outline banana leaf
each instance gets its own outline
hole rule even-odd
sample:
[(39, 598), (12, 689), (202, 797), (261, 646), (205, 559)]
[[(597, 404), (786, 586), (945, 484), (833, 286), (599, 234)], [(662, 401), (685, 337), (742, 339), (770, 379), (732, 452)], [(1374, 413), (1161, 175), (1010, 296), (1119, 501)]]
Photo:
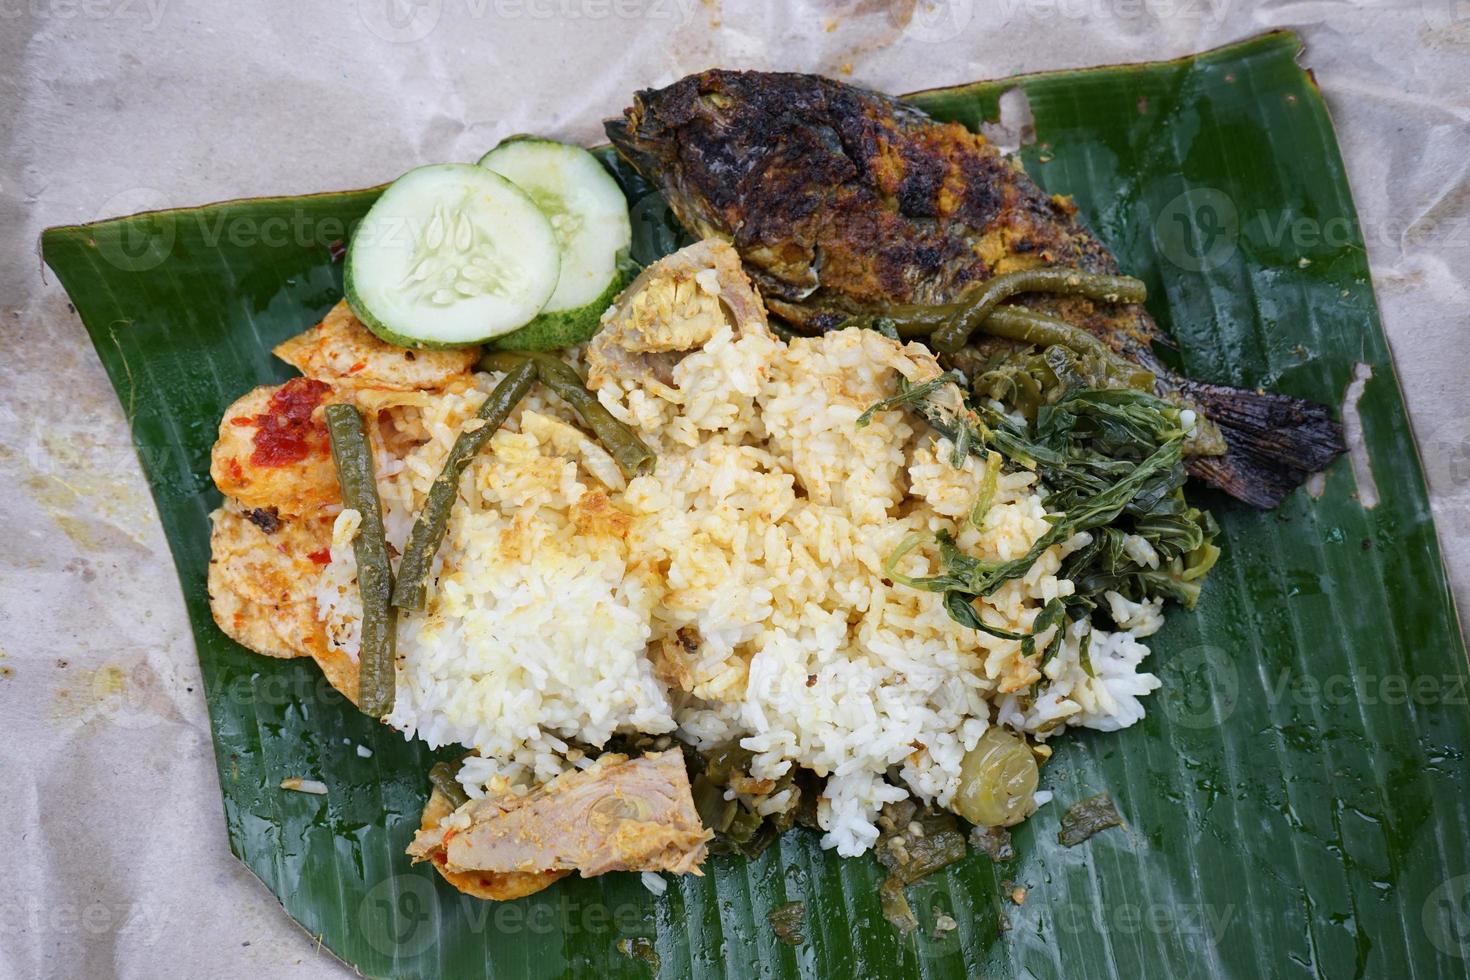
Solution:
[[(1193, 615), (1177, 611), (1153, 642), (1152, 667), (1165, 680), (1144, 721), (1118, 734), (1070, 733), (1042, 775), (1056, 799), (1015, 833), (1015, 859), (999, 865), (979, 852), (910, 889), (920, 929), (902, 936), (881, 918), (875, 861), (835, 859), (799, 828), (753, 861), (721, 856), (656, 899), (633, 874), (567, 880), (538, 895), (498, 906), (463, 897), (403, 856), (426, 794), (431, 753), (357, 714), (304, 662), (265, 660), (231, 643), (215, 628), (206, 605), (207, 513), (220, 502), (208, 476), (209, 451), (222, 410), (248, 387), (288, 376), (268, 348), (316, 321), (341, 295), (340, 247), (379, 189), (229, 202), (47, 230), (43, 256), (67, 289), (124, 406), (175, 558), (202, 665), (231, 847), (321, 944), (366, 976), (844, 977), (887, 976), (1464, 977), (1470, 947), (1466, 663), (1412, 437), (1380, 324), (1361, 237), (1328, 113), (1291, 34), (1275, 33), (1178, 61), (1035, 75), (918, 93), (911, 99), (934, 115), (976, 128), (998, 117), (1001, 93), (1017, 87), (1029, 98), (1037, 140), (1021, 149), (1028, 169), (1048, 191), (1068, 194), (1128, 271), (1148, 281), (1151, 311), (1179, 343), (1171, 356), (1189, 375), (1339, 403), (1360, 362), (1373, 370), (1356, 408), (1379, 502), (1369, 508), (1346, 460), (1331, 468), (1318, 497), (1298, 491), (1276, 512), (1262, 513), (1201, 493), (1221, 520), (1226, 554)], [(1068, 805), (1106, 790), (1126, 822), (1070, 849), (1056, 841)], [(619, 167), (634, 207), (643, 259), (672, 248), (678, 236), (658, 198)], [(794, 900), (807, 904), (803, 943), (791, 946), (774, 935), (767, 914)], [(324, 798), (279, 790), (284, 776), (319, 777), (332, 788)], [(942, 913), (958, 928), (934, 929)]]

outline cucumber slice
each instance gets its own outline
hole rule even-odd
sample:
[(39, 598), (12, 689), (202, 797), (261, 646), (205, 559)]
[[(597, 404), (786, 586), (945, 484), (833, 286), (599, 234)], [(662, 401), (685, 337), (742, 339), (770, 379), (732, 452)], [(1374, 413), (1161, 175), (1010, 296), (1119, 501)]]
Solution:
[(526, 326), (495, 341), (497, 347), (526, 350), (548, 350), (584, 342), (598, 330), (600, 318), (627, 279), (631, 229), (627, 201), (616, 181), (592, 154), (581, 147), (529, 136), (516, 136), (501, 143), (480, 159), (479, 165), (504, 176), (525, 191), (550, 220), (561, 251), (561, 269), (555, 291), (538, 316)]
[(395, 180), (372, 206), (354, 234), (346, 258), (345, 298), (359, 319), (382, 339), (404, 347), (470, 347), (528, 324), (554, 293), (560, 269), (560, 252), (550, 222), (527, 195), (508, 180), (484, 168), (464, 163), (418, 167)]

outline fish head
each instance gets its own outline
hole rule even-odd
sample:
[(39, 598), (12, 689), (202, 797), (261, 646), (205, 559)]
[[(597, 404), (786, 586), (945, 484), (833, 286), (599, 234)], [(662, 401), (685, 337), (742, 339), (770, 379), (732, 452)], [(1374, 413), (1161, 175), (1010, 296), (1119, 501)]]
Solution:
[(606, 134), (617, 151), (657, 188), (680, 221), (690, 232), (702, 238), (717, 237), (727, 240), (732, 239), (735, 216), (723, 214), (710, 193), (710, 182), (701, 169), (690, 167), (680, 154), (680, 141), (686, 130), (707, 130), (718, 122), (706, 109), (697, 88), (700, 76), (690, 76), (663, 89), (639, 91), (622, 118), (604, 122)]
[(606, 134), (622, 156), (659, 189), (679, 221), (694, 234), (732, 241), (764, 293), (790, 301), (803, 300), (819, 287), (820, 253), (813, 230), (835, 189), (854, 178), (862, 164), (855, 160), (845, 134), (834, 123), (862, 117), (862, 112), (833, 112), (835, 100), (882, 100), (881, 96), (814, 76), (800, 74), (712, 70), (686, 77), (661, 89), (640, 91), (622, 118), (606, 123)]

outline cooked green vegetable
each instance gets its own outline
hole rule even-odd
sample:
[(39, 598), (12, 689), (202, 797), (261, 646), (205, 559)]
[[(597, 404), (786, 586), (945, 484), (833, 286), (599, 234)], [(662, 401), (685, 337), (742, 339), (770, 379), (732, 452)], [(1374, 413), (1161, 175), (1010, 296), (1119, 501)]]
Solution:
[(641, 440), (632, 429), (614, 417), (587, 388), (575, 369), (554, 355), (541, 353), (490, 352), (480, 362), (482, 369), (508, 371), (527, 361), (535, 365), (539, 379), (570, 404), (615, 460), (625, 476), (631, 478), (652, 472), (657, 457)]
[[(1025, 632), (1009, 631), (983, 622), (973, 604), (974, 595), (953, 588), (945, 593), (944, 604), (951, 618), (963, 625), (1002, 639), (1021, 641), (1023, 657), (1034, 655), (1037, 638), (1048, 630), (1061, 625), (1069, 605), (1092, 605), (1086, 598), (1055, 598), (1047, 602), (1033, 620), (1031, 629)], [(1043, 662), (1050, 659), (1063, 641), (1063, 631), (1057, 630), (1045, 648)], [(941, 549), (952, 548), (952, 540), (946, 532), (941, 532)], [(914, 587), (927, 588), (922, 583)]]
[[(942, 304), (895, 304), (885, 307), (881, 312), (848, 314), (835, 329), (872, 329), (892, 339), (918, 339), (927, 337), (946, 324), (963, 309), (963, 303)], [(816, 311), (832, 315), (841, 315), (838, 311)]]
[(998, 479), (1004, 460), (1000, 453), (993, 451), (986, 451), (980, 488), (969, 512), (967, 519), (972, 526), (979, 528), (983, 526), (984, 519), (989, 510), (998, 486)]
[(1068, 809), (1062, 817), (1058, 840), (1063, 846), (1072, 847), (1085, 841), (1102, 830), (1123, 825), (1123, 820), (1108, 793), (1104, 792), (1078, 802)]
[(447, 530), (451, 510), (458, 495), (460, 478), (465, 468), (489, 441), (534, 382), (536, 375), (535, 365), (527, 361), (507, 374), (485, 400), (476, 416), (483, 424), (460, 433), (451, 449), (443, 468), (431, 487), (423, 508), (412, 529), (398, 572), (398, 581), (392, 596), (393, 605), (403, 609), (422, 610), (426, 605), (427, 583), (435, 556)]
[(1115, 382), (1113, 386), (1152, 392), (1155, 380), (1153, 374), (1116, 353), (1103, 342), (1087, 331), (1062, 320), (1020, 307), (1003, 306), (993, 310), (981, 327), (988, 334), (1034, 345), (1041, 348), (1060, 347), (1091, 359), (1103, 367), (1104, 380)]
[(691, 765), (691, 789), (694, 804), (703, 824), (716, 834), (709, 847), (713, 853), (738, 853), (748, 858), (756, 857), (780, 835), (799, 821), (806, 822), (806, 812), (814, 806), (819, 791), (810, 772), (793, 767), (757, 795), (763, 800), (789, 790), (786, 806), (781, 811), (765, 815), (759, 814), (739, 796), (726, 800), (726, 789), (744, 792), (750, 789), (748, 770), (754, 753), (731, 742), (694, 755)]
[(1021, 822), (1035, 810), (1034, 799), (1039, 779), (1039, 771), (1034, 754), (1023, 739), (1004, 727), (994, 726), (985, 731), (973, 749), (966, 753), (961, 764), (961, 781), (951, 807), (966, 820), (978, 826), (991, 827), (1009, 827)]
[(911, 932), (919, 924), (905, 896), (905, 887), (965, 857), (966, 845), (953, 814), (931, 807), (920, 807), (910, 799), (884, 805), (877, 821), (880, 833), (874, 851), (877, 861), (890, 871), (879, 889), (880, 903), (885, 919), (903, 932)]
[(1078, 663), (1089, 677), (1095, 677), (1095, 671), (1090, 658), (1090, 647), (1093, 636), (1093, 630), (1089, 627), (1080, 639), (1078, 649)]
[[(870, 424), (875, 412), (906, 406), (924, 406), (935, 392), (950, 384), (964, 385), (965, 377), (958, 372), (951, 371), (942, 373), (916, 385), (912, 385), (902, 376), (898, 376), (898, 392), (894, 395), (876, 402), (864, 411), (856, 421), (856, 427), (863, 428)], [(957, 432), (953, 439), (958, 444), (965, 434)]]
[(390, 603), (393, 582), (374, 470), (373, 456), (358, 409), (348, 404), (327, 405), (325, 416), (344, 508), (356, 510), (361, 516), (353, 541), (362, 606), (358, 706), (363, 713), (381, 719), (392, 711), (395, 699), (396, 643), (396, 612)]
[[(975, 331), (1042, 344), (1062, 343), (1070, 347), (1109, 350), (1100, 340), (1072, 325), (1020, 307), (1000, 307), (1005, 298), (1028, 292), (1064, 293), (1113, 302), (1142, 302), (1146, 297), (1146, 285), (1133, 277), (1101, 275), (1072, 268), (1037, 268), (1000, 275), (980, 284), (958, 301), (941, 304), (898, 304), (885, 307), (881, 312), (849, 315), (840, 325), (841, 329), (856, 328), (876, 329), (890, 336), (908, 339), (930, 337), (931, 345), (948, 354), (960, 350)], [(1001, 308), (1007, 311), (1001, 322), (992, 326), (990, 320)], [(1086, 340), (1076, 337), (1076, 330), (1086, 335)], [(1131, 371), (1143, 370), (1130, 364)], [(1051, 340), (1029, 339), (1046, 336)], [(1031, 317), (1017, 318), (1017, 313)]]
[(939, 541), (946, 571), (940, 575), (917, 580), (915, 586), (930, 591), (956, 591), (974, 596), (988, 596), (1006, 582), (1022, 576), (1047, 549), (1065, 540), (1076, 532), (1104, 526), (1117, 518), (1141, 490), (1160, 472), (1179, 463), (1179, 443), (1177, 439), (1164, 444), (1145, 460), (1137, 463), (1132, 473), (1059, 514), (1055, 523), (1039, 537), (1025, 555), (1007, 562), (975, 558), (961, 552), (947, 533), (940, 532)]
[(789, 945), (796, 946), (801, 945), (805, 940), (802, 930), (806, 913), (805, 903), (800, 901), (791, 901), (778, 906), (768, 914), (768, 920), (779, 940)]
[[(951, 367), (964, 371), (971, 379), (971, 392), (975, 399), (994, 399), (1034, 423), (1041, 407), (1051, 405), (1077, 390), (1130, 388), (1147, 392), (1153, 391), (1153, 375), (1139, 373), (1136, 367), (1103, 345), (1099, 348), (1061, 346), (1033, 347), (1023, 341), (994, 340), (967, 348), (948, 359)], [(1183, 454), (1187, 457), (1216, 456), (1228, 450), (1219, 426), (1203, 415), (1196, 404), (1176, 391), (1167, 391), (1159, 396), (1177, 410), (1193, 413), (1193, 424), (1185, 439)], [(1003, 320), (1015, 314), (1030, 318), (1038, 315), (1004, 306), (997, 314)], [(1060, 321), (1050, 321), (1074, 329)]]
[(967, 297), (962, 309), (948, 323), (933, 332), (930, 343), (939, 350), (952, 353), (963, 347), (973, 333), (982, 327), (999, 304), (1014, 295), (1035, 292), (1058, 293), (1083, 296), (1113, 303), (1138, 303), (1146, 299), (1146, 288), (1143, 282), (1132, 277), (1097, 274), (1074, 268), (1035, 268), (999, 275), (986, 281)]
[(463, 787), (456, 777), (461, 764), (441, 761), (430, 768), (429, 775), (432, 787), (448, 798), (452, 807), (457, 808), (468, 802), (469, 798)]
[[(1197, 601), (1204, 576), (1220, 554), (1213, 542), (1219, 530), (1212, 517), (1184, 500), (1182, 447), (1188, 432), (1182, 409), (1146, 392), (1124, 389), (1069, 388), (1056, 401), (1038, 405), (1032, 423), (1022, 424), (979, 401), (962, 414), (936, 403), (932, 397), (946, 375), (922, 385), (910, 385), (900, 377), (898, 394), (871, 407), (870, 412), (904, 403), (916, 409), (936, 430), (975, 455), (999, 452), (1013, 465), (1036, 469), (1046, 494), (1044, 502), (1054, 522), (1025, 555), (1007, 562), (986, 560), (964, 554), (946, 532), (937, 535), (942, 573), (926, 577), (900, 576), (892, 571), (898, 560), (920, 542), (907, 538), (888, 561), (890, 578), (909, 587), (945, 592), (946, 609), (958, 622), (1002, 638), (1022, 640), (1028, 656), (1043, 629), (1083, 617), (1108, 590), (1135, 601), (1163, 595), (1190, 607)], [(1066, 558), (1058, 574), (1076, 584), (1076, 593), (1048, 605), (1026, 633), (998, 629), (982, 622), (970, 602), (1023, 575), (1045, 551), (1080, 531), (1089, 531), (1092, 541)], [(1058, 629), (1045, 655), (1053, 655), (1063, 637)]]

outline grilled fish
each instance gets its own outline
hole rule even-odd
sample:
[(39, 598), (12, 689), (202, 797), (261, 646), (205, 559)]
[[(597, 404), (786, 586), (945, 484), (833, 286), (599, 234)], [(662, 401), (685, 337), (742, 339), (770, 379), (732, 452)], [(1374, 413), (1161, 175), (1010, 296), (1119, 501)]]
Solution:
[[(1070, 200), (1044, 193), (1014, 160), (959, 124), (937, 122), (919, 109), (887, 96), (813, 75), (712, 70), (637, 95), (622, 119), (606, 123), (608, 136), (621, 155), (661, 191), (675, 215), (694, 235), (730, 239), (758, 285), (769, 311), (807, 332), (833, 329), (852, 314), (880, 312), (900, 305), (953, 303), (975, 284), (1008, 272), (1046, 264), (1115, 275), (1115, 257), (1077, 220)], [(1169, 342), (1142, 305), (1106, 305), (1080, 297), (1033, 294), (1018, 302), (1083, 327), (1156, 376), (1159, 392), (1200, 409), (1221, 431), (1224, 445), (1189, 460), (1191, 474), (1255, 506), (1270, 507), (1343, 451), (1342, 431), (1325, 406), (1302, 399), (1205, 383), (1171, 373), (1154, 352), (1154, 342)]]

